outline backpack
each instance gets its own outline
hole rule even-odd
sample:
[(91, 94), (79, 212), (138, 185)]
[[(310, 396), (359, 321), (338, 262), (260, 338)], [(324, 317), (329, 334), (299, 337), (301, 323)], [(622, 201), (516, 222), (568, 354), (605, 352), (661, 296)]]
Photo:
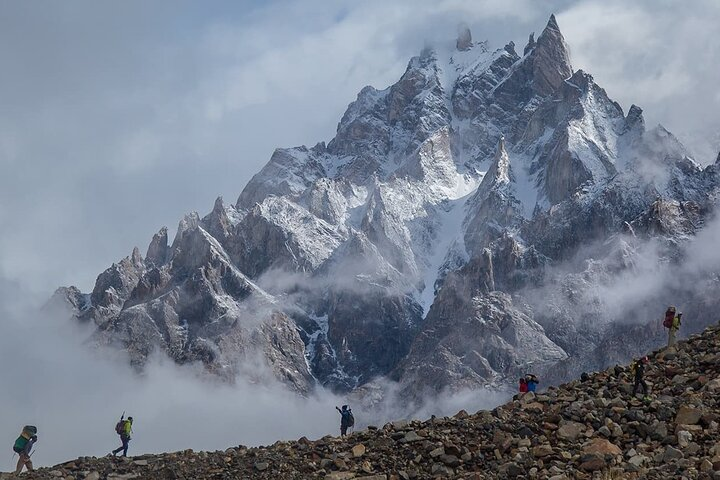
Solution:
[(354, 417), (351, 411), (349, 409), (342, 412), (342, 424), (345, 426), (349, 427), (353, 427), (354, 425)]
[(25, 447), (27, 444), (29, 440), (24, 437), (21, 434), (16, 440), (13, 447), (13, 451), (18, 454), (24, 451)]
[(665, 312), (665, 317), (663, 322), (663, 326), (666, 328), (670, 328), (672, 327), (675, 316), (675, 310), (674, 308), (670, 308)]
[(636, 376), (635, 375), (637, 371), (638, 364), (637, 361), (633, 361), (630, 365), (630, 372), (632, 376)]
[(125, 432), (125, 420), (121, 420), (116, 424), (115, 429), (116, 433), (119, 435), (123, 435)]

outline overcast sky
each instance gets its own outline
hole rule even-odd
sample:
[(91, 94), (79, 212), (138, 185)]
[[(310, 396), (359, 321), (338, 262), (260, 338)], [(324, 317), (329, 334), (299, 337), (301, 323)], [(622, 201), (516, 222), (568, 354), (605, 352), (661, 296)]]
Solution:
[(274, 148), (329, 141), (344, 110), (364, 84), (384, 88), (400, 77), (409, 59), (426, 45), (453, 40), (458, 22), (468, 23), (476, 40), (487, 39), (494, 48), (513, 40), (521, 51), (530, 31), (540, 32), (553, 11), (570, 46), (574, 68), (587, 70), (626, 111), (633, 102), (643, 107), (648, 124), (661, 123), (684, 138), (702, 163), (711, 162), (720, 147), (720, 40), (716, 32), (720, 19), (720, 2), (620, 1), (484, 1), (480, 0), (258, 1), (64, 1), (17, 0), (0, 3), (0, 287), (39, 301), (60, 285), (74, 284), (88, 291), (100, 271), (129, 253), (136, 244), (144, 253), (152, 234), (164, 225), (174, 228), (184, 213), (195, 210), (205, 214), (218, 194), (233, 203), (247, 181), (268, 160)]

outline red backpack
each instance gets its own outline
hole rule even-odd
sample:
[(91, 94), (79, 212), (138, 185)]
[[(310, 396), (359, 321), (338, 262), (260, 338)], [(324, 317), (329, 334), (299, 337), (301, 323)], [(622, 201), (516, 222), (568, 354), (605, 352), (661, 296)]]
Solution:
[(665, 317), (663, 322), (663, 326), (666, 328), (670, 328), (672, 327), (675, 316), (675, 311), (668, 309), (665, 314)]
[(125, 424), (126, 420), (121, 420), (116, 424), (115, 429), (116, 433), (120, 435), (124, 434), (125, 430)]

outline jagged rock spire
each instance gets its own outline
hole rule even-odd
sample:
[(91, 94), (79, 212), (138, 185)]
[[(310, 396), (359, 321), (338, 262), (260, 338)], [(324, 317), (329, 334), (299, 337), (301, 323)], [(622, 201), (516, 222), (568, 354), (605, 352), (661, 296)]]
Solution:
[(532, 51), (535, 82), (535, 92), (545, 95), (552, 92), (562, 85), (563, 81), (570, 77), (573, 72), (570, 61), (568, 48), (558, 26), (555, 16), (551, 15), (546, 27), (538, 38)]
[(130, 258), (131, 258), (132, 263), (136, 266), (141, 266), (143, 262), (143, 260), (142, 256), (138, 247), (136, 247), (138, 246), (134, 247)]
[(491, 177), (493, 183), (507, 183), (511, 181), (510, 160), (505, 145), (505, 140), (504, 136), (500, 136), (498, 143), (496, 152), (489, 170), (488, 171), (486, 177)]
[(162, 227), (153, 237), (147, 251), (146, 258), (147, 262), (157, 266), (163, 265), (167, 261), (168, 247), (168, 231), (167, 227)]
[(230, 224), (222, 196), (218, 196), (215, 202), (212, 212), (203, 218), (203, 225), (206, 230), (217, 239), (221, 241), (227, 237)]
[(515, 43), (512, 41), (509, 42), (509, 43), (505, 45), (504, 50), (509, 53), (509, 54), (514, 56), (517, 55), (515, 49)]
[(625, 119), (627, 131), (636, 130), (642, 133), (645, 129), (645, 124), (643, 114), (643, 110), (639, 107), (633, 104), (630, 108)]
[(469, 50), (472, 46), (472, 37), (470, 29), (465, 25), (460, 25), (458, 28), (458, 36), (456, 42), (456, 46), (457, 50), (461, 51), (465, 51)]
[(530, 33), (527, 45), (524, 48), (523, 53), (524, 57), (526, 55), (535, 47), (536, 43), (534, 37), (535, 33), (533, 32), (531, 33)]
[(486, 174), (483, 179), (477, 191), (478, 198), (485, 197), (493, 188), (501, 185), (511, 183), (512, 176), (509, 156), (505, 147), (505, 139), (502, 135), (498, 141), (495, 154)]

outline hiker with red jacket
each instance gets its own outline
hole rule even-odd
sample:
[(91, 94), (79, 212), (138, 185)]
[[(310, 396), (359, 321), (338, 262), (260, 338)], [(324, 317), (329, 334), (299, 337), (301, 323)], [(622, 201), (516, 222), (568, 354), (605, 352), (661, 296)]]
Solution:
[(519, 380), (519, 391), (522, 395), (522, 393), (526, 393), (528, 390), (528, 388), (526, 380), (523, 376)]

